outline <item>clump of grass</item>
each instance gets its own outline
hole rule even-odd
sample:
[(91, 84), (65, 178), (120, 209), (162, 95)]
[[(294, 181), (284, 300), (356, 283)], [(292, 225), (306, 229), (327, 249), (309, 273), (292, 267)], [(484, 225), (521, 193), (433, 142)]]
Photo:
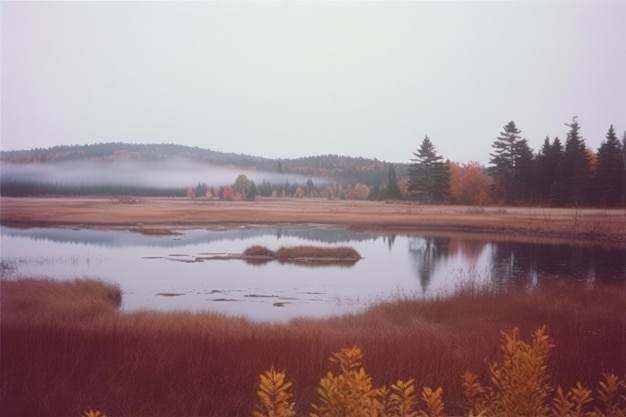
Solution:
[(256, 245), (248, 248), (242, 253), (243, 258), (247, 263), (255, 265), (261, 265), (273, 260), (277, 260), (282, 263), (293, 263), (301, 265), (318, 266), (334, 265), (341, 266), (350, 266), (357, 262), (361, 257), (359, 253), (352, 248), (346, 247), (324, 247), (308, 246), (282, 247), (275, 252), (263, 246)]
[(276, 257), (276, 253), (264, 246), (258, 245), (253, 245), (255, 246), (248, 247), (243, 253), (244, 256), (249, 257), (263, 257), (272, 258), (272, 259)]
[(336, 259), (355, 260), (362, 259), (360, 255), (355, 249), (348, 247), (336, 247), (330, 248), (311, 246), (298, 246), (294, 247), (282, 247), (276, 251), (276, 256), (279, 260), (300, 258), (319, 259)]
[(27, 314), (31, 316), (39, 314), (56, 317), (70, 317), (84, 319), (89, 319), (101, 314), (106, 314), (114, 312), (121, 306), (122, 296), (120, 286), (91, 279), (77, 279), (69, 281), (60, 282), (49, 279), (20, 279), (18, 280), (0, 280), (0, 298), (3, 314)]

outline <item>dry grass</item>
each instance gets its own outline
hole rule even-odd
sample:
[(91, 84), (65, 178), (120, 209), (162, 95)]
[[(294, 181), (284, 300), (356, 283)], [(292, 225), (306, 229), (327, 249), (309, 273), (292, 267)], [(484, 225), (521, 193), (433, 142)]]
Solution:
[(298, 246), (294, 247), (282, 247), (276, 251), (276, 257), (280, 260), (284, 260), (300, 258), (325, 259), (357, 260), (361, 258), (360, 254), (352, 248), (348, 247), (338, 247), (328, 248), (312, 246)]
[(464, 401), (460, 376), (468, 369), (486, 381), (485, 365), (496, 357), (501, 333), (518, 327), (524, 335), (546, 323), (549, 334), (558, 342), (550, 361), (553, 384), (568, 387), (578, 381), (594, 387), (603, 371), (626, 375), (626, 288), (593, 288), (561, 286), (503, 292), (478, 292), (468, 287), (452, 297), (426, 301), (404, 299), (375, 306), (362, 314), (319, 320), (298, 319), (286, 324), (266, 324), (212, 314), (139, 312), (125, 313), (116, 312), (115, 287), (83, 280), (66, 282), (23, 280), (1, 282), (1, 336), (0, 401), (3, 415), (40, 415), (63, 416), (79, 415), (86, 409), (99, 409), (108, 415), (163, 416), (249, 416), (253, 409), (258, 375), (273, 364), (278, 369), (287, 369), (294, 386), (298, 415), (304, 415), (317, 395), (315, 387), (328, 368), (328, 354), (345, 346), (360, 345), (365, 355), (365, 365), (377, 386), (412, 377), (418, 386), (443, 386), (447, 412), (462, 412)]
[(264, 264), (273, 260), (277, 260), (282, 263), (295, 263), (302, 265), (329, 266), (329, 265), (350, 266), (362, 258), (359, 253), (352, 248), (346, 247), (333, 247), (331, 248), (312, 246), (280, 247), (277, 251), (273, 251), (261, 245), (256, 245), (248, 248), (244, 251), (243, 256), (245, 261), (251, 264), (256, 265)]
[(622, 209), (603, 209), (500, 207), (430, 206), (399, 202), (389, 203), (362, 201), (341, 201), (317, 199), (263, 199), (253, 202), (212, 202), (184, 199), (137, 199), (137, 204), (114, 204), (108, 199), (84, 198), (2, 198), (2, 210), (0, 214), (0, 222), (5, 225), (33, 226), (80, 225), (150, 229), (148, 228), (201, 227), (259, 224), (318, 224), (337, 225), (369, 230), (436, 231), (472, 232), (501, 234), (518, 239), (533, 240), (539, 238), (567, 239), (576, 238), (626, 246), (626, 211)]
[(244, 251), (243, 255), (247, 257), (261, 257), (274, 258), (276, 257), (276, 253), (266, 247), (259, 245), (255, 245), (248, 248)]

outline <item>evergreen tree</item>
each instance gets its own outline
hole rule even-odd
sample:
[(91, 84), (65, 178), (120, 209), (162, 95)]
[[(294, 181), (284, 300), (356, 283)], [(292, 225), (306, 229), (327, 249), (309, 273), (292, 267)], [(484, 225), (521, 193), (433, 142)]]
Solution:
[(598, 150), (598, 156), (596, 169), (593, 178), (593, 189), (594, 203), (601, 206), (608, 206), (612, 207), (620, 205), (624, 178), (624, 166), (622, 145), (616, 135), (613, 126), (611, 125), (605, 139), (601, 144)]
[(396, 172), (393, 164), (390, 164), (387, 177), (386, 192), (386, 198), (391, 199), (400, 199), (402, 196), (399, 188), (397, 183), (398, 181)]
[(563, 149), (560, 141), (557, 136), (551, 144), (548, 136), (546, 137), (543, 145), (535, 159), (533, 197), (536, 202), (545, 203), (549, 201), (551, 190), (555, 181), (556, 173)]
[(622, 159), (625, 175), (624, 173), (625, 177), (623, 182), (622, 193), (622, 207), (626, 206), (626, 130), (623, 135), (622, 144)]
[(419, 200), (427, 203), (440, 202), (448, 198), (450, 194), (450, 177), (448, 165), (442, 162), (443, 158), (437, 154), (434, 145), (426, 135), (417, 152), (413, 154), (415, 158), (411, 159), (412, 163), (408, 169), (409, 183), (408, 188), (409, 194)]
[(516, 163), (518, 159), (519, 143), (521, 139), (520, 131), (512, 120), (504, 126), (504, 130), (491, 145), (495, 152), (490, 153), (490, 162), (489, 171), (493, 178), (492, 193), (492, 198), (496, 201), (507, 203), (512, 200), (513, 194), (515, 171)]
[(589, 186), (591, 169), (589, 157), (586, 149), (584, 140), (579, 133), (580, 127), (575, 116), (571, 124), (565, 124), (570, 128), (565, 145), (565, 150), (557, 168), (557, 172), (554, 186), (551, 193), (551, 201), (557, 205), (569, 205), (580, 206), (585, 204)]
[(526, 139), (521, 139), (515, 144), (514, 155), (514, 166), (512, 182), (511, 200), (517, 202), (529, 202), (532, 194), (533, 181), (533, 163), (534, 161), (532, 148), (531, 150)]

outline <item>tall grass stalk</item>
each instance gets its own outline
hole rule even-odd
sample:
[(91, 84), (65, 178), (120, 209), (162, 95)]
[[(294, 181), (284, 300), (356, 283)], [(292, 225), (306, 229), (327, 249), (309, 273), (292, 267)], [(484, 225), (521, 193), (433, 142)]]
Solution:
[(363, 313), (319, 320), (297, 319), (285, 324), (261, 323), (209, 313), (163, 313), (148, 311), (124, 313), (117, 310), (119, 288), (95, 281), (0, 280), (0, 363), (0, 414), (10, 416), (80, 416), (85, 410), (97, 409), (109, 416), (249, 416), (254, 407), (258, 376), (272, 363), (276, 369), (286, 369), (293, 384), (296, 415), (304, 415), (317, 397), (316, 387), (328, 368), (328, 354), (347, 346), (360, 346), (366, 358), (368, 373), (377, 386), (391, 386), (399, 380), (415, 379), (415, 386), (445, 387), (442, 399), (449, 414), (462, 414), (466, 403), (460, 377), (467, 370), (483, 381), (489, 379), (487, 364), (497, 358), (500, 332), (517, 328), (524, 335), (545, 324), (557, 344), (549, 359), (552, 386), (572, 387), (579, 380), (583, 386), (595, 386), (601, 374), (626, 375), (626, 289), (622, 287), (592, 288), (570, 285), (488, 292), (468, 287), (449, 297), (422, 301), (404, 298), (374, 306)]

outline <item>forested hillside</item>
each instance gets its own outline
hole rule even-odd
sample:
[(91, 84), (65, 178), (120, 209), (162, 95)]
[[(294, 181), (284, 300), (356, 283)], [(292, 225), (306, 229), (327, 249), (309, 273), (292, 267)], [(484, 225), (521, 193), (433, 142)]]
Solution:
[[(308, 197), (316, 187), (318, 192), (312, 194), (319, 196), (321, 184), (335, 189), (331, 196), (347, 198), (349, 188), (362, 184), (368, 188), (367, 198), (371, 191), (377, 192), (387, 181), (391, 164), (379, 160), (335, 155), (312, 156), (294, 159), (272, 159), (242, 154), (220, 152), (202, 148), (171, 144), (133, 144), (113, 142), (90, 145), (56, 146), (51, 148), (0, 152), (0, 158), (4, 164), (2, 195), (79, 194), (125, 194), (148, 195), (189, 195), (188, 186), (193, 186), (195, 195), (214, 186), (218, 195), (217, 188), (232, 185), (239, 172), (255, 173), (260, 193), (290, 196), (303, 194), (300, 187)], [(121, 184), (101, 184), (96, 188), (92, 181), (88, 184), (76, 184), (54, 183), (30, 180), (11, 173), (6, 166), (65, 166), (69, 169), (79, 163), (82, 169), (86, 163), (101, 166), (108, 163), (115, 169), (122, 163), (135, 163), (147, 170), (154, 166), (171, 167), (171, 160), (200, 171), (196, 178), (185, 186), (171, 187), (158, 185), (139, 187)], [(232, 170), (231, 180), (218, 184), (212, 183), (202, 171), (217, 168)], [(394, 169), (400, 177), (406, 170), (406, 164), (396, 164)]]
[(406, 199), (428, 204), (496, 205), (575, 207), (624, 207), (626, 203), (626, 131), (621, 141), (611, 124), (598, 150), (588, 148), (581, 134), (577, 118), (573, 116), (566, 139), (545, 137), (541, 148), (534, 150), (513, 121), (507, 122), (493, 142), (487, 167), (476, 161), (457, 163), (438, 154), (435, 141), (426, 136), (413, 154), (407, 156), (408, 164), (393, 164), (373, 159), (333, 155), (311, 156), (293, 159), (272, 159), (171, 144), (143, 144), (109, 143), (79, 146), (58, 146), (46, 149), (1, 152), (1, 193), (5, 196), (52, 195), (129, 195), (184, 196), (195, 198), (235, 200), (252, 200), (258, 197), (306, 197), (336, 199)]

